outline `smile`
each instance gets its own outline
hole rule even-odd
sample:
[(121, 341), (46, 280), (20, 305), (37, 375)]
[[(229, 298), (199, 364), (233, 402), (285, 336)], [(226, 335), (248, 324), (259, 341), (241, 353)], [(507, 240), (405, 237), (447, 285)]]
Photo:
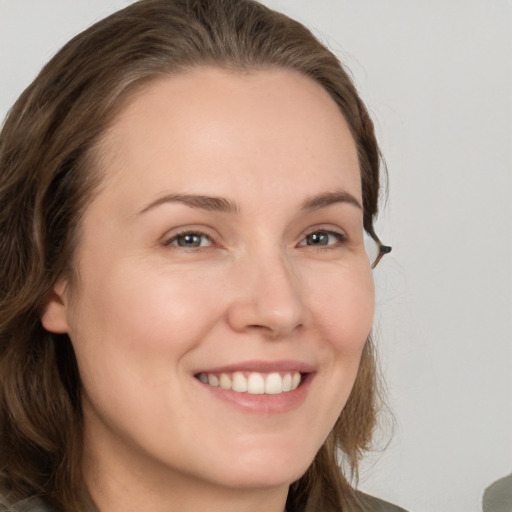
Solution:
[(302, 381), (301, 373), (297, 371), (285, 372), (273, 372), (269, 373), (236, 371), (232, 373), (223, 372), (219, 374), (213, 373), (201, 373), (197, 375), (198, 379), (205, 384), (227, 390), (231, 390), (240, 393), (246, 393), (256, 395), (274, 395), (295, 390)]

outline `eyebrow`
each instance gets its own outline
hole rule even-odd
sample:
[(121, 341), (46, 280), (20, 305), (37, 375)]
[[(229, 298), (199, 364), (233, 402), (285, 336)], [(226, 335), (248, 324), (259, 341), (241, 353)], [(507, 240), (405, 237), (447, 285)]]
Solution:
[(333, 191), (334, 192), (321, 193), (306, 200), (302, 205), (301, 210), (314, 210), (326, 207), (338, 203), (347, 203), (354, 206), (359, 209), (363, 209), (359, 201), (351, 194), (343, 190)]
[(184, 204), (192, 208), (196, 208), (210, 211), (230, 213), (238, 213), (239, 211), (237, 204), (230, 200), (220, 197), (214, 197), (202, 195), (186, 194), (169, 194), (159, 198), (152, 202), (140, 211), (139, 214), (142, 214), (162, 204), (175, 202)]
[[(160, 205), (167, 203), (181, 203), (191, 208), (195, 208), (210, 211), (228, 213), (239, 213), (240, 209), (236, 203), (226, 198), (220, 197), (190, 194), (167, 194), (157, 199), (149, 204), (140, 211), (139, 215), (144, 213)], [(300, 209), (309, 211), (324, 208), (339, 203), (347, 203), (357, 208), (363, 210), (360, 202), (351, 194), (342, 190), (337, 191), (321, 193), (305, 200), (302, 204)]]

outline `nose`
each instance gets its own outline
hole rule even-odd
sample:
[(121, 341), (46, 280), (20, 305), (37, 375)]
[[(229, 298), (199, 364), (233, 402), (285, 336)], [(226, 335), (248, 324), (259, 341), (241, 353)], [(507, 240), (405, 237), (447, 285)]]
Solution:
[(256, 332), (270, 339), (276, 339), (288, 336), (303, 325), (306, 317), (306, 311), (300, 278), (289, 263), (282, 257), (276, 255), (272, 256), (267, 254), (245, 259), (237, 264), (236, 290), (228, 312), (228, 321), (232, 329), (238, 332)]

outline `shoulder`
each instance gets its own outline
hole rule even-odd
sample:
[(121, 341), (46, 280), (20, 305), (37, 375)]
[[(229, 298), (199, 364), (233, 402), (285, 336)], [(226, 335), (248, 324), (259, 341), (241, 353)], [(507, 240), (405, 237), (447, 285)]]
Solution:
[(484, 512), (508, 512), (512, 511), (512, 474), (507, 477), (501, 479), (495, 482), (485, 490), (483, 498), (483, 508)]
[(365, 512), (407, 512), (406, 510), (400, 507), (372, 496), (359, 492), (358, 497), (360, 504)]

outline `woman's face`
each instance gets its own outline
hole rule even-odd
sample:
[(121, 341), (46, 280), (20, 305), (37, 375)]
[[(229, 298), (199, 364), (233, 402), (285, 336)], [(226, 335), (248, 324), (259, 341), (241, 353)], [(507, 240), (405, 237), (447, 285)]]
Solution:
[(47, 330), (70, 333), (83, 386), (86, 468), (121, 479), (130, 472), (140, 480), (178, 482), (183, 490), (193, 480), (224, 488), (257, 488), (287, 486), (306, 470), (343, 409), (357, 374), (361, 353), (373, 320), (373, 282), (363, 243), (360, 175), (355, 145), (345, 120), (328, 94), (312, 80), (289, 71), (264, 70), (239, 73), (204, 68), (181, 76), (159, 79), (132, 99), (103, 139), (102, 168), (105, 176), (103, 185), (83, 216), (81, 239), (74, 261), (78, 277), (73, 286), (61, 281), (42, 318)]

